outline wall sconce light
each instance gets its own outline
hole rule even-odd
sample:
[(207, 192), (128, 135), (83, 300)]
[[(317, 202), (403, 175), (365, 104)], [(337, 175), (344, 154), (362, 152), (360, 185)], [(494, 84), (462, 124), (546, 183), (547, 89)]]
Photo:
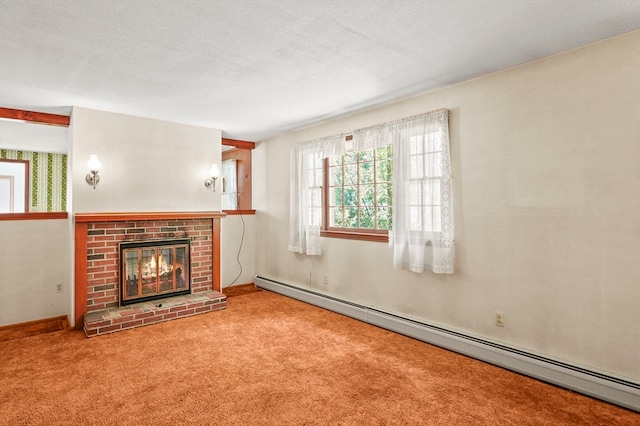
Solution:
[(211, 178), (207, 178), (204, 183), (205, 187), (208, 188), (213, 187), (213, 191), (215, 192), (215, 183), (220, 173), (220, 170), (219, 170), (217, 165), (213, 163), (209, 172)]
[(97, 154), (91, 154), (88, 163), (87, 161), (87, 166), (91, 172), (86, 175), (86, 182), (92, 186), (94, 190), (96, 186), (100, 180), (98, 173), (101, 167), (101, 163), (99, 159)]

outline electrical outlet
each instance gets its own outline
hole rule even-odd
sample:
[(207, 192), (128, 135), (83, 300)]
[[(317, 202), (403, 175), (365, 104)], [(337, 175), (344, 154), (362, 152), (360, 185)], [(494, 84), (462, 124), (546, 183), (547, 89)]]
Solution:
[(325, 286), (328, 285), (328, 276), (326, 275), (324, 275), (324, 278), (323, 283)]
[(56, 293), (62, 293), (63, 289), (63, 284), (61, 283), (57, 283), (56, 286)]
[(504, 327), (504, 315), (502, 312), (496, 311), (495, 312), (495, 325), (497, 326)]

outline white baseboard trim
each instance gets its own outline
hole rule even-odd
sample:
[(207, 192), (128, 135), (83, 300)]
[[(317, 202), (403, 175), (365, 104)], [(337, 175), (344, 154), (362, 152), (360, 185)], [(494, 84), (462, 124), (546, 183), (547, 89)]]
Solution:
[(335, 312), (441, 347), (562, 387), (639, 412), (640, 412), (640, 383), (590, 370), (577, 366), (510, 347), (398, 316), (349, 302), (260, 276), (256, 276), (255, 286), (268, 290)]

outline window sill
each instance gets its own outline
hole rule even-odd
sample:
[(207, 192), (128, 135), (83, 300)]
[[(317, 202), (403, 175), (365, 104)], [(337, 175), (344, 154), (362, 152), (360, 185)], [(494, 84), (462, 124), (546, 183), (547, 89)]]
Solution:
[(388, 235), (379, 233), (353, 232), (349, 232), (329, 230), (323, 230), (319, 233), (321, 237), (349, 239), (366, 241), (383, 242), (388, 242)]
[(221, 210), (229, 216), (230, 215), (255, 215), (256, 210), (250, 209), (252, 210)]
[(32, 212), (30, 213), (4, 213), (0, 214), (0, 221), (5, 220), (38, 220), (61, 219), (68, 219), (68, 212)]

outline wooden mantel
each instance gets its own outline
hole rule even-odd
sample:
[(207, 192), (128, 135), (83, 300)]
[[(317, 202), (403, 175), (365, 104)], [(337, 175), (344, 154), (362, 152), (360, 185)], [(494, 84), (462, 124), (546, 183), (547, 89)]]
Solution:
[(219, 211), (200, 211), (198, 212), (118, 212), (96, 213), (78, 213), (74, 215), (75, 223), (79, 223), (120, 221), (141, 220), (183, 219), (195, 219), (218, 218), (225, 217), (226, 213)]
[(221, 292), (220, 273), (220, 219), (226, 216), (225, 212), (215, 211), (197, 211), (195, 212), (114, 212), (92, 213), (78, 213), (74, 215), (75, 243), (74, 257), (75, 261), (74, 275), (75, 279), (74, 287), (75, 291), (74, 303), (75, 325), (77, 329), (82, 328), (84, 316), (87, 312), (87, 253), (88, 227), (89, 223), (110, 222), (136, 221), (173, 220), (200, 219), (212, 219), (212, 260), (213, 276), (212, 289)]

